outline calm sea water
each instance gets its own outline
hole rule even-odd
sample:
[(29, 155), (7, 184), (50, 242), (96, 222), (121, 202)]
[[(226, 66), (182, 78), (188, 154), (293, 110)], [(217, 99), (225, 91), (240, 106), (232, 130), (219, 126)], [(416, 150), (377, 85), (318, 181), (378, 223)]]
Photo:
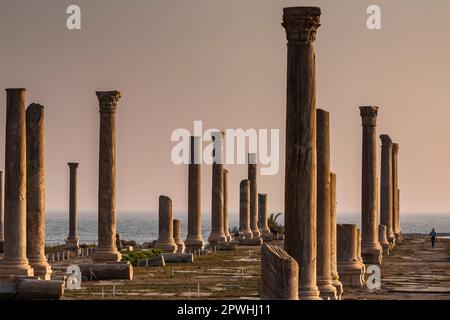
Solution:
[[(157, 239), (158, 235), (158, 222), (156, 213), (150, 214), (143, 214), (127, 213), (125, 214), (117, 213), (117, 230), (123, 239), (131, 240), (135, 240), (139, 242), (146, 242)], [(432, 228), (436, 228), (437, 232), (441, 235), (450, 235), (450, 214), (446, 215), (427, 215), (403, 215), (401, 219), (401, 225), (403, 233), (416, 234), (422, 234), (427, 235)], [(47, 244), (63, 244), (68, 232), (68, 218), (60, 214), (47, 216), (46, 223)], [(89, 215), (80, 215), (78, 223), (78, 232), (81, 243), (95, 243), (97, 240), (97, 217), (93, 214)], [(360, 224), (360, 216), (352, 214), (338, 214), (338, 223), (351, 223)], [(186, 238), (187, 214), (174, 214), (174, 218), (181, 220), (181, 231), (182, 239)], [(208, 238), (210, 229), (210, 215), (203, 216), (202, 229), (202, 233), (205, 241)], [(230, 214), (229, 222), (230, 228), (238, 226), (238, 214)], [(285, 217), (281, 216), (278, 221), (283, 223)]]

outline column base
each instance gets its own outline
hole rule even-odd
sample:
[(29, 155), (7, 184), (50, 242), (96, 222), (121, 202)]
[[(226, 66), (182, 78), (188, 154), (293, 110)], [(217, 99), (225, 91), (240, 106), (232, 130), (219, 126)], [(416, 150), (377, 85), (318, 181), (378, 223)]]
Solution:
[(91, 259), (95, 262), (100, 262), (98, 263), (105, 262), (118, 262), (122, 259), (122, 255), (117, 250), (109, 249), (111, 248), (106, 249), (100, 248), (96, 248), (94, 253)]
[(159, 249), (166, 251), (170, 253), (174, 253), (177, 251), (178, 247), (176, 243), (172, 240), (173, 241), (168, 240), (164, 241), (160, 240), (156, 240), (154, 244), (154, 248)]
[(400, 244), (402, 242), (403, 238), (403, 235), (400, 231), (399, 233), (395, 233), (395, 238), (396, 244)]
[(313, 288), (307, 288), (303, 289), (301, 287), (299, 290), (299, 300), (324, 300), (320, 297), (320, 293), (317, 287)]
[(350, 262), (338, 262), (338, 269), (339, 279), (341, 283), (342, 283), (344, 287), (359, 288), (363, 288), (365, 282), (364, 277), (365, 271), (362, 267), (363, 265), (355, 261)]
[(176, 253), (183, 253), (185, 250), (185, 246), (184, 242), (180, 241), (178, 242), (176, 242), (177, 248)]
[(254, 238), (259, 238), (261, 237), (261, 233), (260, 233), (259, 229), (253, 229), (251, 230)]
[(251, 230), (249, 229), (245, 230), (243, 230), (239, 231), (239, 240), (250, 239), (254, 238), (253, 237), (253, 234)]
[(389, 255), (390, 253), (390, 246), (389, 242), (384, 243), (380, 244), (382, 247), (382, 254), (385, 255)]
[(262, 229), (261, 230), (261, 236), (264, 241), (271, 241), (273, 239), (273, 235), (272, 234), (268, 228), (264, 228)]
[(34, 276), (39, 278), (43, 280), (50, 280), (52, 272), (52, 269), (45, 258), (46, 257), (37, 256), (39, 257), (29, 257), (28, 260), (30, 265), (34, 271)]
[(208, 239), (208, 242), (211, 244), (217, 244), (215, 243), (226, 241), (226, 237), (224, 233), (222, 232), (216, 231), (211, 233)]
[(0, 261), (0, 278), (5, 277), (33, 277), (34, 275), (34, 271), (29, 264), (27, 259), (23, 260), (11, 261), (5, 260)]
[(337, 299), (335, 300), (340, 300), (342, 299), (342, 295), (344, 290), (343, 289), (343, 285), (339, 280), (339, 278), (335, 279), (333, 279), (332, 284), (336, 289), (336, 295)]
[(375, 246), (365, 247), (363, 246), (361, 250), (362, 257), (365, 264), (372, 264), (381, 265), (382, 261), (382, 251), (383, 251), (382, 247), (378, 244), (378, 246), (374, 245)]
[(66, 239), (65, 242), (65, 248), (69, 250), (75, 250), (79, 249), (79, 240), (77, 239)]
[(318, 277), (317, 281), (318, 285), (318, 289), (320, 293), (320, 297), (324, 300), (337, 300), (337, 292), (336, 288), (332, 285), (332, 281), (331, 279), (327, 280), (322, 280)]
[(195, 251), (202, 250), (204, 246), (204, 242), (200, 236), (200, 238), (196, 237), (190, 237), (188, 236), (185, 241), (185, 251), (187, 252), (191, 252)]

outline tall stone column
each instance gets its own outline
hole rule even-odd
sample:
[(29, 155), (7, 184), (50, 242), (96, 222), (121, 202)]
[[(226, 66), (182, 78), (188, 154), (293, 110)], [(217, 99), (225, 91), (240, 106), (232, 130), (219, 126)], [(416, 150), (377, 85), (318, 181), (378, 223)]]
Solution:
[(248, 179), (250, 183), (250, 227), (252, 231), (254, 238), (260, 238), (261, 234), (258, 227), (258, 203), (257, 180), (257, 173), (256, 154), (252, 153), (248, 153)]
[(26, 185), (26, 200), (27, 222), (26, 228), (27, 234), (27, 257), (30, 265), (34, 271), (34, 275), (49, 281), (52, 271), (45, 256), (45, 161), (44, 106), (32, 103), (26, 110), (26, 151), (27, 161), (26, 174), (27, 178)]
[(201, 231), (202, 230), (201, 211), (201, 137), (195, 136), (190, 136), (190, 157), (188, 179), (188, 233), (185, 241), (186, 249), (188, 251), (202, 250), (204, 243)]
[(393, 199), (392, 184), (393, 180), (392, 173), (392, 142), (391, 138), (387, 135), (381, 135), (380, 138), (382, 142), (381, 163), (381, 182), (380, 215), (380, 223), (386, 226), (386, 232), (387, 240), (392, 248), (395, 244), (395, 236), (393, 226)]
[(243, 240), (246, 239), (252, 239), (253, 235), (250, 226), (250, 187), (249, 180), (245, 179), (240, 182), (240, 196), (239, 219), (239, 238)]
[(213, 135), (214, 147), (212, 171), (212, 193), (211, 206), (212, 204), (211, 213), (211, 232), (208, 240), (210, 244), (216, 244), (220, 241), (226, 241), (226, 237), (223, 230), (223, 163), (222, 152), (223, 132), (215, 132)]
[(4, 217), (4, 256), (0, 263), (0, 277), (9, 276), (33, 276), (33, 270), (30, 266), (27, 258), (26, 245), (26, 138), (26, 126), (25, 105), (26, 89), (6, 89), (7, 100), (6, 109), (5, 159), (5, 176)]
[(378, 107), (374, 106), (365, 106), (360, 108), (360, 112), (362, 119), (363, 133), (362, 156), (362, 230), (362, 255), (365, 262), (369, 264), (381, 264), (382, 260), (382, 249), (378, 240), (378, 216), (377, 193), (376, 149), (376, 122)]
[(399, 223), (399, 213), (398, 208), (399, 208), (398, 204), (399, 200), (398, 189), (398, 155), (399, 147), (398, 143), (394, 143), (392, 149), (392, 176), (393, 182), (392, 181), (393, 204), (393, 231), (395, 235), (396, 239), (399, 243), (401, 240), (401, 233)]
[(331, 234), (330, 191), (330, 144), (329, 113), (321, 109), (317, 109), (317, 281), (321, 298), (326, 300), (330, 299), (337, 300), (337, 293), (336, 288), (332, 285), (331, 266), (331, 242), (330, 238)]
[(185, 249), (185, 245), (183, 241), (181, 239), (181, 223), (179, 219), (173, 219), (173, 238), (177, 246), (177, 253), (183, 253)]
[(223, 219), (224, 233), (226, 237), (226, 240), (229, 241), (231, 240), (231, 235), (229, 231), (229, 220), (228, 199), (228, 171), (227, 169), (223, 169)]
[(100, 113), (100, 135), (99, 158), (99, 176), (98, 199), (98, 246), (93, 256), (94, 262), (117, 262), (121, 260), (121, 254), (118, 252), (116, 244), (116, 138), (116, 114), (117, 104), (122, 95), (119, 91), (100, 91), (96, 93), (99, 101)]
[(267, 194), (263, 194), (259, 193), (258, 196), (258, 228), (260, 229), (261, 237), (265, 240), (272, 240), (272, 234), (269, 228), (268, 223), (268, 203)]
[(316, 175), (316, 86), (314, 43), (317, 29), (320, 25), (320, 8), (314, 7), (293, 7), (284, 9), (283, 26), (286, 30), (288, 51), (286, 129), (285, 200), (285, 249), (298, 263), (300, 269), (299, 278), (299, 299), (320, 299), (316, 275), (317, 240), (316, 227), (316, 204), (317, 198)]
[(173, 212), (172, 201), (169, 197), (165, 196), (159, 196), (159, 236), (154, 245), (155, 248), (165, 250), (174, 253), (178, 248), (177, 244), (175, 243), (173, 229)]
[[(3, 171), (0, 171), (0, 244), (1, 249), (3, 247), (4, 237), (3, 218)], [(1, 252), (3, 249), (0, 250), (0, 251)]]
[(339, 279), (339, 275), (337, 269), (337, 211), (336, 188), (336, 181), (337, 179), (336, 174), (330, 172), (330, 264), (331, 274), (333, 282), (332, 283), (336, 290), (337, 295), (337, 299), (341, 299), (343, 291), (343, 286)]
[(65, 242), (67, 249), (71, 250), (75, 250), (79, 248), (79, 241), (77, 231), (77, 226), (78, 222), (77, 217), (77, 175), (78, 163), (68, 163), (69, 168), (70, 172), (70, 180), (69, 185), (70, 183), (69, 200), (69, 233), (67, 238)]

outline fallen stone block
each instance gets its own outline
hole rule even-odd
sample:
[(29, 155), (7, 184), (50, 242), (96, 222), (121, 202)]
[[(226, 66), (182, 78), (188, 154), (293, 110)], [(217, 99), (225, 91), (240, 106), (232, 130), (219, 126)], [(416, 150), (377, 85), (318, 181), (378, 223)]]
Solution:
[(86, 278), (89, 280), (111, 280), (116, 279), (133, 280), (133, 269), (132, 265), (128, 262), (116, 262), (110, 263), (106, 262), (104, 263), (97, 263), (83, 264), (79, 265), (81, 271), (84, 278)]
[(176, 253), (163, 253), (160, 255), (164, 257), (165, 264), (166, 263), (193, 263), (194, 259), (194, 257), (192, 253), (180, 253), (182, 254)]
[(164, 256), (160, 255), (159, 256), (145, 259), (139, 259), (137, 262), (137, 266), (140, 267), (160, 266), (165, 266), (165, 261)]
[(263, 242), (264, 241), (260, 238), (254, 238), (250, 239), (246, 238), (248, 239), (239, 239), (239, 245), (244, 246), (261, 246)]

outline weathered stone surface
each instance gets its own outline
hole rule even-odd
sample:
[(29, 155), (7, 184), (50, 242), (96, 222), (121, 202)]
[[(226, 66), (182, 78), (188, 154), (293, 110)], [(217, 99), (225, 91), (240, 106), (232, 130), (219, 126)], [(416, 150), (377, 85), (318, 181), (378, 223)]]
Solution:
[(261, 235), (258, 226), (258, 203), (257, 180), (257, 173), (256, 154), (252, 153), (248, 153), (248, 178), (250, 185), (250, 228), (254, 237), (260, 237)]
[(184, 243), (181, 239), (181, 224), (180, 220), (176, 219), (174, 219), (173, 222), (173, 232), (174, 236), (173, 237), (175, 242), (177, 246), (177, 253), (183, 253), (185, 249), (185, 247)]
[(250, 192), (249, 181), (246, 179), (240, 182), (240, 190), (239, 225), (239, 241), (246, 239), (252, 239), (253, 235), (250, 226), (250, 204), (249, 206), (250, 198)]
[(158, 256), (150, 258), (144, 259), (139, 259), (137, 262), (137, 266), (140, 267), (159, 266), (165, 266), (165, 262), (164, 257), (165, 256), (159, 255)]
[(16, 299), (36, 300), (60, 300), (64, 295), (65, 282), (60, 280), (46, 280), (24, 279), (18, 282), (16, 293)]
[(70, 172), (70, 180), (69, 203), (69, 233), (67, 238), (65, 242), (66, 248), (70, 250), (75, 250), (79, 248), (79, 241), (77, 231), (78, 220), (77, 217), (77, 173), (78, 163), (68, 163), (69, 168)]
[(231, 241), (222, 242), (218, 242), (215, 248), (218, 251), (229, 251), (236, 250), (238, 245), (239, 245), (239, 241), (235, 240), (231, 240)]
[(80, 264), (79, 266), (82, 273), (84, 279), (91, 280), (89, 279), (98, 280), (112, 280), (116, 279), (133, 280), (133, 268), (131, 264), (127, 262), (114, 262), (110, 263), (106, 262), (106, 263)]
[(331, 268), (331, 254), (330, 231), (331, 227), (330, 210), (330, 134), (329, 113), (321, 109), (317, 109), (317, 282), (320, 293), (320, 297), (325, 300), (337, 300), (337, 292), (332, 283)]
[(385, 225), (386, 227), (386, 235), (389, 243), (391, 247), (395, 246), (395, 237), (393, 225), (393, 194), (392, 190), (393, 186), (392, 153), (392, 142), (391, 138), (387, 135), (381, 135), (380, 138), (382, 142), (381, 153), (381, 166), (380, 211), (380, 224)]
[(44, 106), (37, 104), (31, 104), (26, 111), (26, 140), (27, 148), (26, 152), (27, 160), (27, 164), (26, 173), (27, 177), (26, 186), (26, 194), (27, 202), (26, 206), (27, 214), (27, 257), (30, 265), (34, 271), (34, 275), (49, 281), (52, 271), (45, 256), (45, 148), (44, 125)]
[(337, 224), (337, 242), (338, 246), (337, 257), (337, 266), (340, 280), (345, 287), (363, 287), (363, 282), (361, 277), (362, 271), (360, 262), (358, 261), (357, 236), (357, 226), (350, 224)]
[(30, 266), (26, 254), (26, 158), (26, 142), (25, 89), (6, 89), (7, 96), (6, 115), (5, 158), (5, 184), (4, 207), (4, 256), (0, 266), (0, 277), (19, 276), (33, 276), (33, 270)]
[(98, 201), (98, 246), (93, 256), (93, 260), (97, 262), (116, 262), (121, 260), (121, 255), (117, 250), (115, 238), (116, 234), (116, 114), (117, 104), (122, 94), (118, 91), (100, 91), (96, 93), (99, 101), (100, 115), (99, 170)]
[(165, 196), (159, 196), (159, 235), (158, 239), (154, 242), (154, 248), (161, 249), (173, 253), (177, 251), (178, 247), (174, 240), (173, 231), (173, 214), (172, 201), (169, 197)]
[(264, 241), (271, 241), (273, 237), (273, 236), (268, 226), (268, 207), (267, 194), (263, 194), (259, 193), (258, 196), (258, 227), (260, 230), (261, 236)]
[(185, 241), (186, 251), (190, 252), (203, 249), (204, 243), (201, 232), (202, 225), (201, 216), (201, 137), (195, 136), (190, 136), (190, 158), (188, 178), (188, 233)]
[(261, 278), (260, 295), (261, 299), (276, 300), (298, 300), (298, 295), (299, 271), (297, 262), (284, 250), (276, 246), (264, 244), (261, 249)]
[(316, 279), (316, 255), (317, 251), (316, 240), (316, 204), (317, 198), (316, 177), (316, 86), (314, 42), (317, 29), (320, 25), (320, 8), (314, 7), (292, 7), (284, 9), (283, 26), (286, 30), (288, 45), (286, 132), (285, 197), (285, 249), (297, 262), (300, 268), (299, 285), (299, 291), (300, 299), (319, 299), (319, 292)]
[(337, 178), (335, 173), (330, 173), (330, 264), (331, 274), (333, 282), (332, 283), (336, 290), (337, 298), (339, 301), (342, 297), (343, 291), (343, 286), (339, 279), (339, 275), (337, 269), (337, 222), (336, 218), (337, 212), (336, 187), (337, 187), (336, 182)]
[(229, 220), (228, 199), (228, 170), (224, 169), (223, 170), (223, 216), (224, 220), (223, 221), (224, 232), (227, 241), (231, 241), (231, 235), (229, 231)]
[(193, 263), (194, 259), (194, 257), (192, 253), (163, 253), (160, 255), (164, 257), (165, 264), (166, 263)]
[(376, 123), (378, 107), (374, 106), (364, 106), (360, 108), (360, 114), (362, 118), (363, 135), (362, 154), (362, 220), (362, 255), (365, 262), (371, 264), (381, 264), (382, 260), (382, 249), (378, 240), (378, 215), (377, 192), (377, 179), (376, 156)]

